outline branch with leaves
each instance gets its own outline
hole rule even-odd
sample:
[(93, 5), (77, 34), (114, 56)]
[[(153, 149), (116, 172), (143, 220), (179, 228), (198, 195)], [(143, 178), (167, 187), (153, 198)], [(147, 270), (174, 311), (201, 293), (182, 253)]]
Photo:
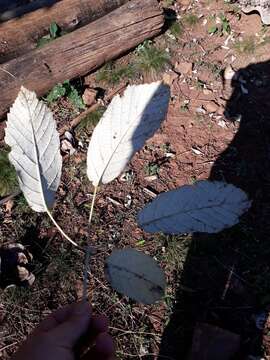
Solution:
[[(92, 134), (87, 155), (87, 174), (95, 189), (90, 211), (89, 222), (91, 223), (98, 188), (116, 179), (124, 170), (134, 155), (156, 131), (161, 125), (166, 116), (170, 97), (169, 88), (160, 82), (127, 87), (122, 97), (116, 94)], [(62, 163), (60, 151), (59, 139), (52, 113), (43, 102), (38, 100), (35, 93), (22, 87), (8, 115), (5, 141), (12, 148), (8, 158), (14, 166), (18, 177), (19, 185), (30, 207), (36, 212), (46, 212), (63, 237), (76, 246), (77, 245), (61, 228), (52, 215), (51, 210), (54, 204), (56, 192), (60, 182)], [(243, 191), (230, 184), (219, 182), (201, 181), (193, 185), (187, 185), (160, 195), (138, 213), (138, 223), (147, 233), (162, 232), (168, 234), (177, 234), (199, 232), (215, 233), (236, 224), (243, 213), (249, 209), (251, 202)], [(166, 285), (164, 273), (154, 259), (134, 249), (122, 249), (113, 251), (106, 261), (105, 268), (106, 275), (113, 288), (122, 294), (145, 304), (150, 304), (160, 299), (164, 295)], [(86, 251), (84, 274), (84, 297), (87, 298), (87, 281), (90, 259), (90, 246)]]

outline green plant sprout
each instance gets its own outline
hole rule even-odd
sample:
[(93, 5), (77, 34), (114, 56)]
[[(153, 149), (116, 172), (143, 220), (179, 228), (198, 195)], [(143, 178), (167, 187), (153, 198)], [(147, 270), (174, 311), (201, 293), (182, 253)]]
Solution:
[(170, 54), (164, 50), (158, 48), (154, 45), (152, 41), (146, 40), (143, 44), (139, 45), (136, 50), (136, 68), (140, 71), (147, 73), (158, 73), (163, 70), (170, 60)]
[(8, 159), (8, 152), (4, 150), (0, 150), (0, 170), (1, 168), (0, 175), (0, 197), (3, 197), (8, 195), (18, 188), (18, 185), (16, 173), (14, 168), (10, 163)]
[(62, 33), (60, 28), (55, 21), (50, 24), (49, 30), (49, 34), (46, 35), (37, 40), (37, 48), (43, 47), (45, 45), (53, 41), (63, 35), (64, 35), (63, 31)]
[(187, 24), (188, 26), (193, 27), (198, 24), (199, 20), (199, 17), (195, 14), (187, 14), (189, 15), (185, 15), (183, 19), (183, 22)]
[(234, 45), (234, 49), (235, 48), (237, 52), (245, 54), (252, 54), (255, 52), (256, 48), (256, 41), (254, 36), (248, 36), (241, 41), (241, 40), (237, 40)]
[(46, 102), (51, 103), (56, 101), (60, 98), (64, 96), (66, 96), (77, 109), (85, 109), (85, 105), (83, 102), (82, 98), (79, 94), (78, 90), (71, 84), (70, 83), (68, 79), (61, 84), (58, 84), (54, 86), (54, 87), (49, 93), (46, 98)]
[(132, 64), (122, 65), (116, 65), (112, 62), (110, 62), (106, 64), (97, 72), (96, 76), (96, 80), (99, 82), (105, 82), (114, 85), (125, 79), (130, 79), (134, 77), (135, 73), (135, 69), (133, 65)]
[(219, 17), (221, 23), (212, 25), (208, 28), (208, 33), (211, 34), (218, 34), (221, 36), (225, 35), (229, 35), (231, 32), (231, 27), (229, 21), (224, 14), (220, 14)]

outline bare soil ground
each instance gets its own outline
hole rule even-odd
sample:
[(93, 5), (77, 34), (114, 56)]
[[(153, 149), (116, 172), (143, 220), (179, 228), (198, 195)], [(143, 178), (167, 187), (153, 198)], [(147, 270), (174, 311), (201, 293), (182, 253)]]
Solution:
[[(54, 216), (68, 234), (84, 247), (88, 242), (96, 248), (96, 255), (91, 258), (91, 274), (89, 278), (89, 298), (97, 312), (105, 313), (110, 319), (111, 331), (116, 341), (118, 359), (184, 359), (190, 350), (194, 328), (198, 322), (208, 323), (241, 335), (241, 347), (235, 359), (270, 359), (270, 324), (267, 319), (270, 302), (269, 236), (270, 188), (269, 138), (270, 134), (270, 95), (269, 28), (262, 25), (258, 14), (243, 15), (236, 5), (217, 1), (184, 1), (163, 1), (170, 27), (156, 40), (154, 45), (170, 53), (170, 63), (163, 72), (155, 73), (133, 74), (128, 83), (137, 83), (162, 79), (171, 84), (171, 101), (167, 118), (162, 127), (134, 158), (123, 176), (99, 190), (92, 228), (88, 228), (88, 215), (93, 190), (86, 176), (86, 148), (93, 129), (91, 124), (76, 130), (75, 136), (80, 145), (74, 155), (65, 155), (62, 180), (54, 212)], [(82, 295), (82, 277), (83, 253), (62, 239), (45, 215), (32, 213), (23, 198), (19, 196), (9, 206), (2, 206), (0, 212), (0, 243), (19, 242), (25, 244), (34, 257), (32, 269), (37, 279), (31, 288), (13, 287), (0, 290), (0, 357), (7, 360), (19, 344), (44, 316), (61, 305), (80, 299)], [(223, 180), (235, 184), (247, 192), (254, 203), (252, 208), (235, 227), (216, 235), (171, 236), (146, 234), (137, 226), (136, 215), (139, 209), (161, 192), (202, 179)], [(127, 246), (133, 247), (153, 255), (166, 271), (168, 286), (165, 300), (153, 306), (139, 305), (115, 293), (106, 282), (103, 271), (104, 260), (114, 247), (121, 248)], [(76, 117), (76, 110), (63, 98), (52, 106), (60, 128)], [(107, 80), (97, 81), (97, 73), (80, 80), (107, 93), (126, 84), (125, 78), (112, 85)], [(129, 65), (134, 54), (129, 54), (115, 63), (119, 65)], [(225, 79), (230, 63), (236, 72), (234, 79)], [(229, 24), (226, 32), (223, 15)]]

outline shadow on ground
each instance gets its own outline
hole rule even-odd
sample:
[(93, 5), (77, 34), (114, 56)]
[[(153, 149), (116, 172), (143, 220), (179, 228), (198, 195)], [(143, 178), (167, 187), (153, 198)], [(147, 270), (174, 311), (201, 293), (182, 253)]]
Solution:
[[(159, 359), (187, 359), (190, 350), (195, 326), (198, 322), (208, 323), (233, 332), (241, 336), (241, 351), (233, 358), (238, 359), (247, 359), (249, 355), (257, 356), (262, 355), (262, 332), (256, 326), (254, 318), (270, 304), (270, 241), (269, 237), (270, 218), (270, 108), (270, 61), (251, 65), (238, 71), (236, 77), (232, 80), (233, 92), (227, 103), (225, 113), (226, 118), (231, 121), (240, 121), (239, 129), (233, 140), (226, 150), (219, 156), (212, 168), (210, 180), (223, 180), (239, 187), (248, 193), (253, 202), (251, 210), (242, 218), (241, 223), (230, 229), (215, 235), (206, 234), (193, 236), (183, 270), (179, 276), (179, 282), (174, 307), (168, 324), (163, 334)], [(205, 357), (201, 355), (198, 359), (221, 359), (222, 356)], [(221, 353), (225, 349), (219, 349)]]

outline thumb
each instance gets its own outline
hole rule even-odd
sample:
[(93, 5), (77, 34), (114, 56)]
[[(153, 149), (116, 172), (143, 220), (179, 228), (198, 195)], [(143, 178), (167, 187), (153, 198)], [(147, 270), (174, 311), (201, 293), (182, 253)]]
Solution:
[(91, 314), (92, 312), (90, 304), (87, 302), (81, 302), (74, 305), (72, 310), (68, 318), (64, 322), (60, 324), (51, 331), (50, 334), (54, 341), (57, 345), (72, 348), (83, 334), (87, 331), (91, 320)]

